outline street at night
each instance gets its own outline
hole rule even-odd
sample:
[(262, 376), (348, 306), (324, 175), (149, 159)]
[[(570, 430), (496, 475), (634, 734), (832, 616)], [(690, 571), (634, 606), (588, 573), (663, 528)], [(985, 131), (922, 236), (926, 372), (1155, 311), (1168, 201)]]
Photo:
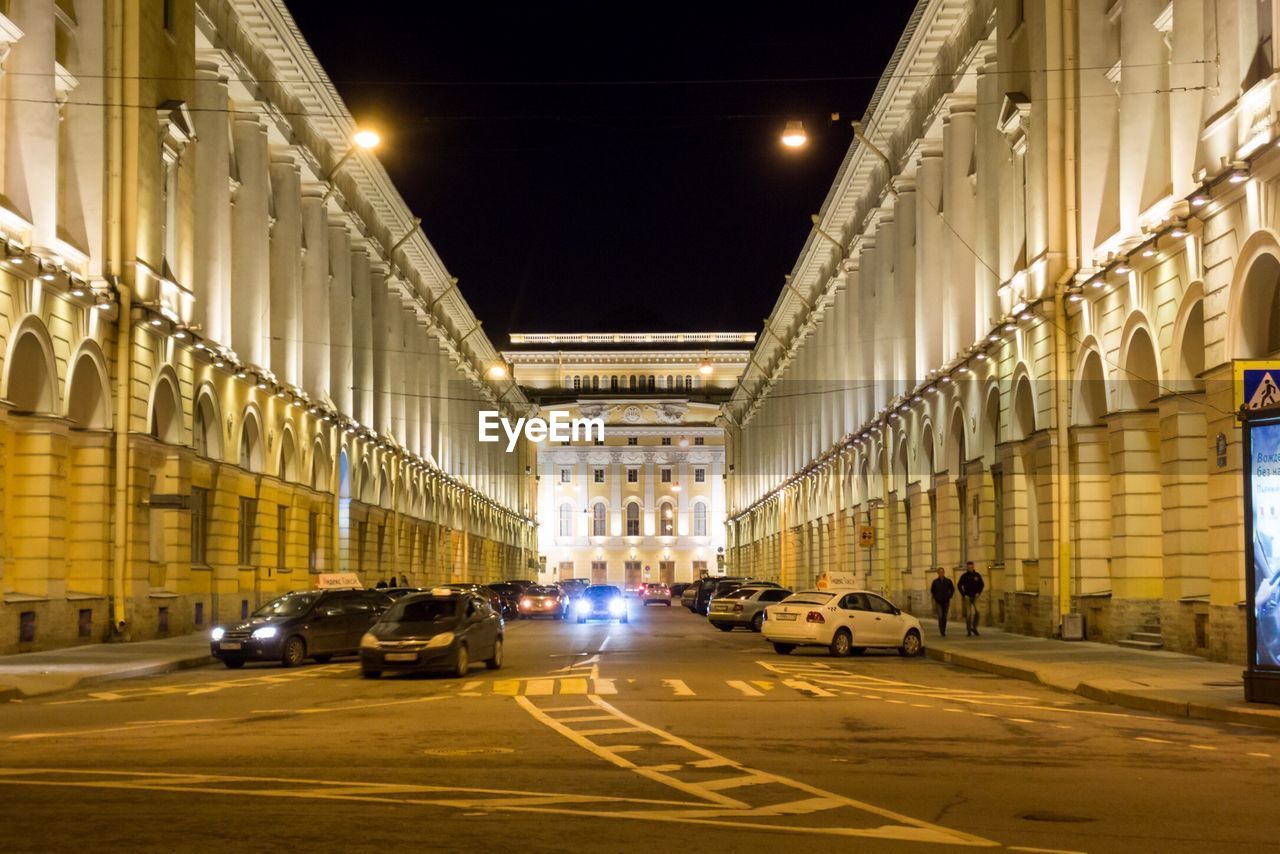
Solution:
[[(721, 634), (681, 606), (641, 608), (632, 603), (629, 624), (524, 620), (507, 623), (506, 665), (492, 673), (478, 665), (463, 679), (411, 675), (363, 681), (352, 658), (290, 669), (256, 664), (234, 672), (213, 666), (6, 705), (0, 711), (4, 753), (0, 813), (10, 851), (129, 846), (134, 850), (173, 850), (199, 838), (201, 848), (361, 850), (415, 846), (437, 850), (615, 851), (647, 846), (660, 850), (950, 850), (955, 846), (1001, 846), (1007, 850), (1128, 851), (1271, 850), (1273, 823), (1253, 802), (1275, 776), (1280, 758), (1274, 733), (1255, 728), (1176, 720), (1088, 701), (1015, 680), (883, 652), (846, 660), (800, 651), (782, 657), (749, 630)], [(1212, 795), (1216, 820), (1206, 823), (1204, 806)]]

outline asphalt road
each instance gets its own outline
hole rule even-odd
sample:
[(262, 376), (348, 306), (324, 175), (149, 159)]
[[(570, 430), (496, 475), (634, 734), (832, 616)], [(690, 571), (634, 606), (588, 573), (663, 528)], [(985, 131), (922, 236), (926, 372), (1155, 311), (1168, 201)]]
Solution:
[(945, 851), (984, 846), (1026, 851), (1280, 851), (1271, 793), (1280, 770), (1280, 739), (1269, 731), (1144, 715), (1002, 678), (888, 653), (838, 660), (816, 653), (779, 656), (755, 633), (719, 633), (681, 607), (643, 609), (634, 604), (630, 625), (520, 621), (507, 624), (506, 666), (496, 673), (477, 666), (466, 679), (403, 677), (361, 680), (353, 658), (291, 670), (255, 664), (234, 672), (215, 666), (0, 707), (0, 847), (7, 851), (453, 850), (588, 851)]

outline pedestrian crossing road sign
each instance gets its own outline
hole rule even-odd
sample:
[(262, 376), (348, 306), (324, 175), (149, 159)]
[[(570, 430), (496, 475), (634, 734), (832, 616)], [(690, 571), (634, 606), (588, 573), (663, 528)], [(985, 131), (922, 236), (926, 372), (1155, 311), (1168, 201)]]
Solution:
[(1235, 361), (1235, 397), (1236, 411), (1245, 410), (1255, 410), (1280, 409), (1280, 362), (1270, 361)]

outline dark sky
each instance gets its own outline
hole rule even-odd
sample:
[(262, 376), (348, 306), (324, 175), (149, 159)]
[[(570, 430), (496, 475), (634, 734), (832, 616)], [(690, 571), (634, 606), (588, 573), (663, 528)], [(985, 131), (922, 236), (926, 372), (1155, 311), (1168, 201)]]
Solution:
[[(522, 4), (291, 0), (286, 3), (358, 121), (376, 124), (384, 136), (380, 157), (497, 347), (506, 346), (509, 331), (759, 330), (790, 270), (851, 138), (848, 120), (860, 116), (913, 8), (909, 0), (814, 5), (773, 3), (757, 14), (745, 3), (719, 9), (711, 4)], [(789, 117), (805, 121), (811, 143), (800, 153), (783, 151), (777, 137)]]

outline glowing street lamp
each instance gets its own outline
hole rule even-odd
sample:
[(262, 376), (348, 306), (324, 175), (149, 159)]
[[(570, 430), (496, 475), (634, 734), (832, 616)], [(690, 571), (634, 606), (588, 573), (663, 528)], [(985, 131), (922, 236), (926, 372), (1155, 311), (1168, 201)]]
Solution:
[(351, 138), (351, 145), (346, 152), (337, 162), (325, 177), (324, 182), (329, 186), (322, 199), (322, 203), (327, 201), (336, 188), (332, 181), (345, 164), (357, 150), (371, 150), (377, 147), (381, 141), (380, 135), (375, 131), (368, 129), (357, 129)]
[(781, 137), (781, 141), (784, 146), (791, 149), (797, 149), (805, 146), (808, 140), (803, 122), (798, 120), (792, 120), (787, 122)]
[(496, 380), (500, 380), (504, 379), (508, 376), (508, 372), (506, 366), (500, 362), (496, 362), (488, 368), (487, 373), (490, 379)]

